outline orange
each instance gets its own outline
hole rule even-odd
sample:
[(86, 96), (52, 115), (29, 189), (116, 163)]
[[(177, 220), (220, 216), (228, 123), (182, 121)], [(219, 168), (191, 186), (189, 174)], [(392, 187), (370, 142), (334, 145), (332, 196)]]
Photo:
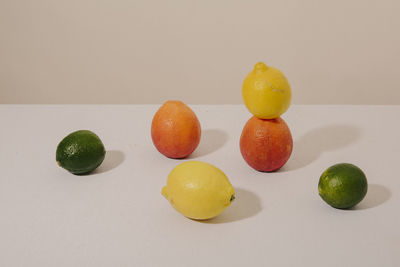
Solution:
[(164, 103), (155, 114), (152, 121), (151, 130), (152, 141), (159, 152), (170, 158), (184, 158), (191, 154), (197, 147), (200, 141), (201, 133), (201, 127), (198, 119), (194, 112), (186, 105), (180, 101), (172, 101), (172, 100)]
[(292, 136), (290, 130), (284, 120), (279, 117), (275, 119), (260, 119), (254, 116), (248, 120), (243, 129), (240, 140), (240, 148), (243, 158), (251, 167), (259, 171), (269, 172), (277, 170), (283, 166), (288, 160), (291, 154), (293, 146)]

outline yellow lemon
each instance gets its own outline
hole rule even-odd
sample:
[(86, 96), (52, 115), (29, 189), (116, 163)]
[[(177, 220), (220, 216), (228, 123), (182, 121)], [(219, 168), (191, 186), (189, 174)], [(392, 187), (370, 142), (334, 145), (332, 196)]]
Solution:
[(225, 210), (231, 203), (234, 199), (235, 191), (225, 174), (218, 168), (208, 163), (197, 161), (187, 161), (176, 166), (170, 173), (167, 180), (167, 185), (163, 187), (162, 194), (178, 212), (189, 218), (194, 219), (201, 220), (213, 218)]
[(253, 71), (248, 74), (243, 82), (242, 95), (245, 105), (252, 114), (261, 119), (271, 119), (279, 117), (282, 114), (288, 109), (291, 101), (291, 89), (288, 81), (281, 71), (275, 68), (266, 65), (262, 62), (258, 62), (254, 67)]

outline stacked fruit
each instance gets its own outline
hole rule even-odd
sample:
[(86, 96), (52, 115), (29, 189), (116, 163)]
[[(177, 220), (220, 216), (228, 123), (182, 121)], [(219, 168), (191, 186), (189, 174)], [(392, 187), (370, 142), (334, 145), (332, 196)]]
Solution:
[(248, 74), (243, 83), (242, 94), (245, 105), (254, 116), (248, 120), (243, 129), (240, 140), (240, 147), (241, 153), (245, 161), (253, 168), (259, 171), (269, 172), (280, 169), (288, 160), (292, 152), (293, 144), (291, 133), (289, 128), (285, 122), (280, 116), (289, 108), (291, 99), (291, 88), (286, 78), (280, 70), (266, 65), (261, 61), (255, 65), (253, 70)]

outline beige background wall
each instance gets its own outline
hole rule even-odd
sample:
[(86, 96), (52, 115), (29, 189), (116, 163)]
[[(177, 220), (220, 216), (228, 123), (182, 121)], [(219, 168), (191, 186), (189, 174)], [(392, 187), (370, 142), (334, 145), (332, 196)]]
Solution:
[(400, 2), (396, 0), (369, 1), (365, 0), (328, 0), (232, 1), (205, 0), (201, 1), (87, 0), (58, 1), (54, 0), (0, 0), (0, 103), (160, 103), (168, 99), (180, 99), (190, 104), (203, 103), (241, 103), (241, 82), (257, 61), (263, 61), (284, 71), (292, 86), (294, 104), (400, 104)]

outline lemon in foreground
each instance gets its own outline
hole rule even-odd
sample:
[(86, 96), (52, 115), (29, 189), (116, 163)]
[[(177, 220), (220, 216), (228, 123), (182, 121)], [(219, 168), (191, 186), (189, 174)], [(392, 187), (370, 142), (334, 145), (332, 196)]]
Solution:
[(368, 186), (366, 177), (362, 170), (353, 164), (345, 163), (341, 163), (332, 166), (323, 172), (320, 178), (318, 186), (319, 194), (324, 201), (333, 207), (341, 209), (345, 209), (350, 208), (358, 204), (365, 196), (367, 192)]
[(278, 117), (282, 114), (289, 108), (291, 100), (291, 89), (287, 79), (280, 70), (270, 66), (266, 66), (263, 62), (260, 62), (255, 65), (253, 70), (247, 75), (243, 83), (242, 91), (242, 95), (245, 105), (252, 114), (261, 119), (273, 119)]
[(103, 162), (106, 153), (104, 145), (98, 136), (93, 132), (86, 130), (80, 130), (72, 133), (67, 136), (58, 144), (56, 152), (56, 160), (59, 166), (74, 174), (88, 174), (98, 167)]
[(235, 191), (225, 174), (218, 168), (208, 163), (197, 161), (187, 161), (176, 166), (168, 175), (167, 184), (162, 190), (162, 194), (171, 204), (176, 210), (185, 216), (192, 219), (203, 220), (213, 218), (225, 210), (231, 203), (234, 199)]

